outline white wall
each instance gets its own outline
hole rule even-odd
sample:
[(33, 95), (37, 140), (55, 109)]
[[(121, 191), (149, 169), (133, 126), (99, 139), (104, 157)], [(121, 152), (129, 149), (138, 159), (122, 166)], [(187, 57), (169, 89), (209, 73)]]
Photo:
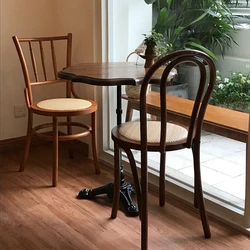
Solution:
[[(70, 0), (0, 0), (0, 21), (1, 25), (0, 32), (0, 52), (1, 56), (0, 67), (0, 140), (8, 139), (25, 135), (26, 131), (27, 117), (14, 118), (14, 104), (25, 104), (23, 92), (24, 86), (24, 82), (18, 57), (11, 36), (16, 35), (21, 37), (38, 36), (45, 36), (66, 34), (69, 32), (73, 32), (73, 47), (72, 64), (100, 60), (101, 43), (96, 41), (101, 41), (95, 37), (100, 37), (100, 4), (101, 0)], [(93, 87), (85, 86), (80, 86), (80, 90), (84, 88), (84, 97), (93, 98)]]
[[(147, 5), (144, 1), (140, 0), (135, 1), (133, 0), (109, 0), (109, 61), (120, 62), (125, 61), (128, 55), (136, 49), (140, 45), (144, 38), (143, 34), (150, 34), (152, 27), (152, 5)], [(111, 87), (109, 90), (109, 96), (103, 97), (109, 99), (110, 107), (109, 114), (105, 116), (109, 118), (109, 131), (111, 131), (111, 128), (116, 125), (116, 114), (115, 110), (116, 106), (116, 88)], [(138, 61), (139, 63), (144, 64), (145, 61), (136, 55), (132, 55), (129, 59), (129, 61), (134, 62)], [(123, 100), (123, 121), (125, 118), (126, 108), (127, 102)], [(110, 144), (106, 145), (107, 148), (112, 148), (114, 143), (110, 140)], [(139, 112), (134, 111), (135, 118)]]
[(232, 44), (232, 47), (228, 49), (227, 50), (225, 54), (224, 58), (218, 56), (218, 60), (216, 62), (217, 67), (220, 71), (223, 77), (228, 77), (230, 76), (230, 72), (235, 71), (239, 71), (245, 74), (250, 74), (250, 42), (249, 44), (250, 36), (250, 24), (248, 28), (237, 28), (236, 33), (234, 36), (234, 38), (237, 43), (238, 44)]
[[(152, 28), (152, 5), (148, 5), (142, 0), (137, 1), (131, 0), (111, 0), (112, 5), (109, 6), (110, 30), (109, 34), (110, 50), (110, 61), (125, 61), (129, 53), (134, 51), (140, 44), (144, 38), (143, 33), (149, 34)], [(136, 61), (136, 57), (133, 57), (132, 60)], [(141, 61), (144, 62), (144, 60)]]

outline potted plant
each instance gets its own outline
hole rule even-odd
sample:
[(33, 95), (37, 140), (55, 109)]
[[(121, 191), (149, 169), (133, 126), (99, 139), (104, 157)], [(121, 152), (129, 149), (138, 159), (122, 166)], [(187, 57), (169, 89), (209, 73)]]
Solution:
[(146, 47), (145, 51), (145, 55), (156, 56), (158, 55), (158, 50), (157, 46), (158, 46), (160, 41), (163, 39), (163, 35), (159, 33), (158, 33), (153, 29), (149, 35), (145, 34), (143, 34), (144, 38), (143, 42)]
[[(153, 28), (149, 35), (147, 34), (143, 34), (144, 38), (143, 43), (143, 49), (138, 51), (140, 52), (138, 54), (136, 51), (132, 53), (136, 53), (145, 60), (144, 68), (149, 68), (153, 65), (154, 61), (157, 57), (161, 58), (161, 55), (166, 54), (167, 50), (168, 50), (169, 46), (165, 43), (163, 35), (161, 33), (157, 33)], [(138, 99), (140, 96), (140, 92), (141, 86), (139, 85), (137, 86), (127, 86), (125, 87), (125, 91), (128, 97), (135, 99)]]
[(145, 50), (143, 54), (140, 54), (138, 55), (144, 59), (145, 59), (145, 63), (144, 67), (147, 68), (151, 67), (153, 64), (156, 57), (157, 59), (158, 53), (158, 45), (160, 40), (163, 39), (163, 35), (159, 33), (155, 32), (155, 30), (153, 30), (152, 29), (151, 34), (147, 35), (148, 34), (143, 34), (145, 38), (144, 37), (143, 43), (145, 46)]
[[(165, 42), (165, 40), (162, 34), (152, 29), (150, 33), (151, 34), (142, 34), (144, 37), (143, 43), (138, 47), (141, 48), (137, 50), (137, 49), (133, 52), (129, 54), (128, 58), (131, 54), (136, 53), (145, 60), (144, 68), (150, 68), (153, 64), (155, 60), (155, 59), (159, 59), (166, 54), (167, 54), (170, 49), (171, 46)], [(137, 86), (127, 86), (125, 87), (125, 91), (128, 97), (132, 98), (137, 99), (140, 97), (140, 92), (141, 86), (139, 85)], [(151, 88), (150, 86), (148, 90)]]
[(166, 43), (164, 38), (162, 34), (157, 32), (153, 29), (152, 30), (150, 34), (143, 34), (144, 37), (143, 44), (145, 46), (145, 50), (144, 53), (137, 54), (141, 57), (146, 60), (145, 63), (144, 67), (147, 68), (151, 67), (157, 57), (162, 57), (160, 56), (167, 53), (169, 49), (169, 45), (167, 44)]

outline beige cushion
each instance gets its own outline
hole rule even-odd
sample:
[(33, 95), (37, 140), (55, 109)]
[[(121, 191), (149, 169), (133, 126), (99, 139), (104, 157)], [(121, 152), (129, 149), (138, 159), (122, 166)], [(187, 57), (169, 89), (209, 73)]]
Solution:
[(48, 110), (56, 110), (60, 111), (67, 110), (78, 110), (87, 108), (91, 106), (93, 104), (89, 101), (80, 99), (72, 98), (58, 98), (56, 99), (50, 99), (41, 101), (37, 103), (37, 106), (40, 108)]
[[(169, 123), (167, 123), (167, 136), (166, 140), (167, 144), (180, 143), (186, 142), (188, 131), (183, 127), (175, 124)], [(121, 126), (119, 130), (119, 133), (123, 136), (131, 140), (139, 142), (140, 140), (140, 122), (129, 122), (131, 123), (126, 123)], [(160, 141), (160, 122), (158, 121), (148, 121), (147, 124), (147, 141), (150, 143), (159, 143)]]

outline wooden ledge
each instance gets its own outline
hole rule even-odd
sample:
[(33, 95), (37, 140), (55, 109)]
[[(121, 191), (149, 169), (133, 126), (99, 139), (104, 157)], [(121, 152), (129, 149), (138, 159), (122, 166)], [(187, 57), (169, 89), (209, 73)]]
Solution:
[[(247, 142), (248, 134), (248, 130), (249, 114), (237, 111), (219, 107), (211, 105), (208, 105), (203, 124), (203, 129), (206, 131), (221, 135), (233, 139), (244, 142)], [(167, 103), (168, 119), (177, 122), (188, 124), (190, 117), (193, 104), (192, 100), (185, 99), (174, 96), (167, 95)], [(160, 98), (158, 92), (149, 91), (147, 98), (147, 103), (148, 113), (156, 116), (160, 116)], [(129, 98), (124, 94), (121, 98), (128, 100), (128, 113), (134, 109), (139, 111), (139, 99), (133, 99)], [(127, 117), (131, 116), (131, 114), (128, 114)]]

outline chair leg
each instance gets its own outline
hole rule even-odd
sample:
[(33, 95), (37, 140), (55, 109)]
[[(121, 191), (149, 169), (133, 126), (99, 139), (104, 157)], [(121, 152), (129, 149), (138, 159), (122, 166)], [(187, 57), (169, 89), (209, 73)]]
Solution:
[(30, 110), (28, 113), (28, 122), (26, 138), (25, 144), (25, 148), (23, 153), (21, 162), (19, 170), (21, 173), (24, 170), (27, 160), (29, 152), (31, 140), (32, 133), (33, 119), (33, 114)]
[(58, 178), (58, 124), (57, 117), (53, 117), (53, 165), (52, 182), (52, 186), (55, 187), (57, 186)]
[(95, 112), (91, 114), (92, 124), (92, 146), (93, 156), (95, 168), (96, 174), (100, 174), (100, 168), (98, 159), (97, 142), (96, 129), (97, 131), (96, 124), (96, 112)]
[(141, 190), (140, 183), (136, 166), (136, 161), (135, 163), (134, 157), (131, 150), (130, 149), (126, 149), (125, 151), (128, 157), (132, 172), (135, 186), (135, 191), (136, 193), (138, 206), (140, 219), (141, 219)]
[(112, 207), (111, 218), (114, 219), (117, 217), (117, 213), (119, 205), (120, 195), (120, 177), (121, 179), (120, 170), (120, 160), (121, 162), (120, 150), (117, 144), (115, 142), (114, 145), (114, 179), (113, 196), (113, 205)]
[(161, 155), (160, 162), (160, 170), (159, 187), (159, 202), (160, 206), (164, 206), (165, 204), (165, 173), (166, 157), (166, 152), (159, 154)]
[(125, 121), (128, 122), (132, 120), (133, 113), (133, 109), (132, 109), (130, 101), (128, 99), (127, 108)]
[[(195, 147), (195, 144), (193, 144), (192, 151), (193, 156), (194, 172), (194, 207), (197, 209), (199, 209), (198, 199), (198, 195), (197, 197), (199, 190), (198, 192), (199, 185), (198, 181), (199, 177), (198, 178), (196, 177), (197, 173), (196, 166), (198, 165), (196, 164), (200, 165), (200, 159), (197, 158), (201, 158), (197, 155), (197, 152), (195, 151), (199, 150)], [(197, 162), (198, 160), (198, 163)]]
[(141, 160), (141, 204), (141, 249), (146, 250), (148, 249), (148, 172), (147, 161), (148, 160), (144, 161)]
[[(72, 141), (69, 141), (69, 158), (72, 159), (74, 158), (74, 154), (72, 145)], [(67, 134), (70, 135), (72, 134), (72, 127), (71, 125), (67, 125)], [(67, 117), (67, 122), (70, 123), (72, 119), (71, 117)]]
[(193, 147), (192, 147), (194, 163), (194, 179), (195, 183), (194, 185), (195, 207), (198, 207), (199, 209), (201, 219), (203, 227), (204, 234), (206, 238), (210, 238), (211, 236), (211, 234), (208, 220), (206, 210), (205, 203), (203, 195), (202, 184), (201, 180), (200, 161), (200, 142), (198, 141), (199, 142), (194, 141)]
[(157, 121), (158, 117), (154, 115), (150, 115), (150, 119), (154, 121)]

